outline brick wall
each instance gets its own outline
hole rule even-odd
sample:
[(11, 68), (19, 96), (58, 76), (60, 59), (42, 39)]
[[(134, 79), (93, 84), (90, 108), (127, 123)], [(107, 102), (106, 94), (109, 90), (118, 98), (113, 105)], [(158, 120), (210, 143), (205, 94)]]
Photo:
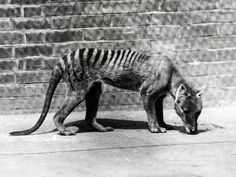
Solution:
[[(91, 47), (115, 49), (126, 49), (131, 48), (152, 55), (168, 55), (178, 66), (190, 81), (197, 87), (206, 84), (208, 88), (204, 96), (204, 105), (209, 106), (227, 105), (235, 103), (236, 97), (236, 12), (236, 1), (232, 0), (111, 0), (0, 0), (0, 112), (24, 112), (41, 111), (51, 70), (58, 58), (69, 51), (79, 47)], [(105, 86), (101, 102), (102, 108), (113, 107), (135, 107), (141, 103), (138, 94)], [(56, 91), (51, 110), (58, 108), (62, 101), (65, 90), (64, 84), (62, 82)], [(166, 103), (166, 108), (172, 104), (169, 98)], [(84, 109), (83, 105), (78, 109)]]

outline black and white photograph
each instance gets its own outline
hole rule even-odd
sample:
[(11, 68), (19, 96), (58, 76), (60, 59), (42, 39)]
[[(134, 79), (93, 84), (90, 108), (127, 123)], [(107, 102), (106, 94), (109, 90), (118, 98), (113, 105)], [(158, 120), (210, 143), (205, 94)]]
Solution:
[(231, 0), (0, 0), (0, 165), (0, 177), (236, 177), (236, 0)]

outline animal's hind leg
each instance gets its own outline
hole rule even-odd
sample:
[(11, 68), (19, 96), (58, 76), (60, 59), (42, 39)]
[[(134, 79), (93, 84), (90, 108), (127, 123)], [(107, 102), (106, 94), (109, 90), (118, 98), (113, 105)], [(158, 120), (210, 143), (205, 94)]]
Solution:
[(164, 122), (163, 113), (163, 100), (165, 97), (165, 95), (164, 95), (159, 98), (158, 99), (155, 104), (156, 115), (158, 124), (162, 127), (168, 130), (172, 130), (173, 128), (172, 126), (167, 124)]
[(92, 86), (87, 94), (85, 99), (86, 101), (86, 112), (85, 121), (93, 128), (98, 131), (104, 132), (107, 131), (111, 131), (114, 129), (111, 127), (105, 127), (100, 124), (96, 121), (96, 117), (98, 109), (99, 101), (100, 96), (102, 92), (101, 83), (99, 82), (97, 83), (96, 83)]
[(76, 134), (65, 128), (65, 126), (63, 124), (63, 123), (65, 119), (74, 109), (74, 108), (84, 100), (85, 94), (83, 91), (79, 92), (72, 91), (74, 92), (69, 92), (71, 93), (67, 95), (66, 99), (65, 99), (63, 104), (59, 110), (55, 115), (54, 118), (54, 122), (58, 130), (60, 135), (65, 135), (67, 136), (72, 135)]

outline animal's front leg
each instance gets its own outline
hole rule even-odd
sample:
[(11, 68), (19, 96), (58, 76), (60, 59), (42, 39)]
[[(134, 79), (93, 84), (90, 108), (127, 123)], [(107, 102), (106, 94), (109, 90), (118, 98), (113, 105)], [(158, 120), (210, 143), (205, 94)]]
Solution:
[(161, 96), (160, 96), (155, 103), (155, 108), (157, 120), (159, 125), (164, 128), (168, 130), (172, 130), (173, 128), (174, 127), (170, 125), (165, 123), (164, 121), (163, 112), (163, 99), (167, 96), (165, 95)]
[(155, 133), (165, 133), (166, 131), (166, 129), (162, 127), (159, 126), (156, 116), (155, 105), (155, 100), (153, 100), (151, 96), (141, 95), (144, 107), (147, 114), (149, 128), (150, 132)]

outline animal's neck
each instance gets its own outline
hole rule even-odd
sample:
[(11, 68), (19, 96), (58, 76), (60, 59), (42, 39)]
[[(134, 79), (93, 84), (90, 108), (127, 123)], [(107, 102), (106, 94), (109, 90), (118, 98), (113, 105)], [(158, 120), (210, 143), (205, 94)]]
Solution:
[(184, 79), (176, 68), (174, 68), (174, 69), (171, 76), (170, 89), (169, 87), (170, 91), (169, 89), (171, 95), (174, 99), (176, 98), (176, 94), (177, 90), (181, 84), (184, 84), (188, 89), (189, 85), (185, 79)]

